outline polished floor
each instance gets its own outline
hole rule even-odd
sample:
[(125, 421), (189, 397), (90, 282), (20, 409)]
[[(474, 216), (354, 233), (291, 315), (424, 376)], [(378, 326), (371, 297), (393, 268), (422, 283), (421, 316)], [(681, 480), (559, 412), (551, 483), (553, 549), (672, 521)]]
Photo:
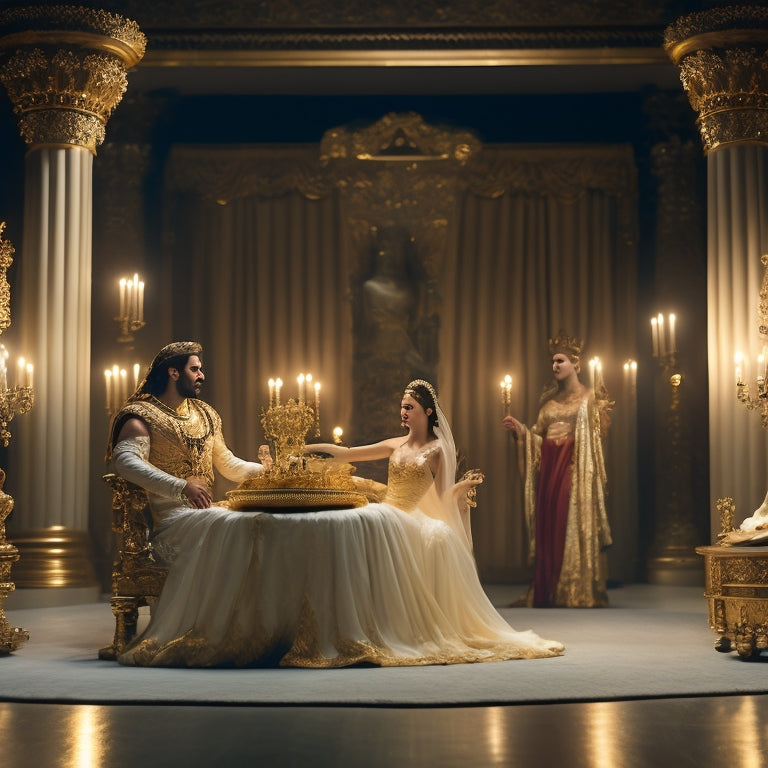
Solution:
[[(0, 765), (4, 768), (144, 768), (165, 767), (298, 766), (358, 768), (404, 768), (432, 766), (443, 768), (482, 768), (486, 766), (592, 768), (697, 767), (759, 768), (768, 765), (768, 696), (727, 696), (566, 704), (454, 708), (154, 706), (138, 705), (107, 706), (0, 702)], [(764, 665), (755, 665), (755, 674), (768, 674)]]

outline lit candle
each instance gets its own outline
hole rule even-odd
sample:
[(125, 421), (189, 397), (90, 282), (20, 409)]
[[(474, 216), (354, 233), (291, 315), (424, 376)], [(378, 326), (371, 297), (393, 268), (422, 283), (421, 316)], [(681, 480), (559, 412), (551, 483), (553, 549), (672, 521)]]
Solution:
[(127, 371), (124, 369), (120, 369), (120, 399), (118, 405), (119, 406), (127, 400)]
[(34, 367), (32, 363), (28, 363), (26, 367), (27, 375), (27, 385), (31, 390), (33, 387), (33, 381)]
[[(27, 386), (26, 377), (26, 362), (23, 357), (18, 359), (17, 380), (16, 382), (17, 386)], [(5, 365), (3, 365), (3, 369), (5, 370)]]
[(108, 412), (111, 413), (112, 411), (112, 397), (111, 392), (112, 376), (112, 372), (109, 368), (104, 371), (105, 380), (106, 400), (106, 407)]
[(332, 432), (333, 436), (333, 443), (339, 445), (342, 441), (343, 430), (340, 426), (335, 426)]
[(144, 308), (143, 310), (144, 300), (144, 282), (140, 281), (138, 285), (138, 321), (143, 324)]
[(133, 301), (133, 283), (129, 280), (125, 280), (126, 288), (126, 294), (125, 309), (124, 314), (121, 315), (121, 319), (125, 321), (130, 321), (130, 315), (132, 307)]
[(139, 274), (135, 273), (133, 279), (133, 301), (132, 305), (130, 309), (131, 319), (134, 321), (138, 319), (138, 292), (139, 282), (138, 275)]
[(125, 317), (126, 301), (126, 279), (122, 277), (119, 281), (119, 291), (120, 307), (119, 316), (121, 319)]
[(119, 389), (120, 373), (118, 365), (112, 365), (112, 399), (111, 408), (113, 412), (117, 410), (117, 406), (119, 398)]
[(275, 385), (275, 381), (272, 377), (268, 380), (269, 398), (269, 407), (271, 408), (274, 404)]
[(136, 363), (133, 368), (134, 376), (134, 391), (138, 389), (139, 383), (140, 368), (140, 364)]
[(595, 388), (595, 376), (596, 358), (594, 358), (589, 361), (590, 377), (590, 387), (594, 394)]
[(734, 356), (736, 382), (739, 386), (743, 383), (742, 378), (742, 356), (740, 352), (736, 352)]
[(676, 343), (676, 334), (675, 330), (676, 318), (675, 314), (669, 314), (669, 327), (670, 349), (670, 353), (674, 354), (677, 352)]
[(662, 357), (667, 354), (665, 333), (664, 326), (664, 318), (663, 314), (659, 313), (657, 317), (658, 334), (659, 344), (659, 352)]
[(659, 343), (658, 332), (657, 317), (651, 318), (652, 337), (653, 351), (652, 353), (653, 357), (658, 357), (659, 353)]
[(320, 437), (320, 390), (321, 386), (319, 382), (314, 382), (315, 402), (315, 426), (316, 436)]
[(301, 405), (305, 400), (305, 377), (303, 373), (300, 373), (297, 379), (298, 385), (298, 398)]
[(275, 405), (280, 405), (280, 396), (281, 390), (283, 383), (281, 379), (277, 377), (275, 384)]

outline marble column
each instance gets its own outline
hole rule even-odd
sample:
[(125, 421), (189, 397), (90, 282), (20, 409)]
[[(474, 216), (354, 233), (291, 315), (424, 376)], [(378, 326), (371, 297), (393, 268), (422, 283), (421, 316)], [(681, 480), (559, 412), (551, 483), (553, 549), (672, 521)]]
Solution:
[(681, 72), (681, 79), (697, 121), (707, 161), (707, 233), (708, 317), (707, 321), (710, 445), (710, 514), (712, 538), (719, 532), (720, 522), (715, 500), (733, 496), (736, 504), (736, 524), (760, 505), (768, 487), (768, 431), (761, 429), (759, 416), (737, 401), (734, 356), (738, 351), (746, 357), (742, 372), (754, 383), (758, 372), (758, 356), (768, 343), (768, 309), (761, 305), (760, 292), (764, 269), (760, 259), (768, 249), (768, 7), (730, 6), (692, 14), (679, 19), (665, 31), (665, 49)]
[(127, 70), (143, 58), (146, 39), (134, 22), (104, 11), (72, 6), (40, 6), (9, 9), (0, 13), (0, 76), (17, 114), (20, 133), (27, 145), (24, 217), (19, 279), (21, 291), (16, 318), (18, 345), (35, 364), (35, 407), (23, 431), (20, 427), (12, 471), (16, 509), (12, 537), (22, 555), (14, 570), (17, 588), (38, 590), (41, 604), (90, 600), (98, 591), (88, 534), (91, 321), (92, 167), (97, 148), (104, 140), (106, 123), (127, 88)]

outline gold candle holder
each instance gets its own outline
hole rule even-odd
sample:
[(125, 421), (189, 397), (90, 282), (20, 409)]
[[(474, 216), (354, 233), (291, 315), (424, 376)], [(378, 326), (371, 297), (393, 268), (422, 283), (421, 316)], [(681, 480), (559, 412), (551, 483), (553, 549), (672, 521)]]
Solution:
[(274, 445), (275, 453), (275, 467), (278, 472), (289, 470), (293, 461), (303, 460), (306, 444), (306, 436), (309, 431), (316, 423), (315, 409), (304, 401), (290, 399), (284, 403), (272, 404), (267, 410), (262, 412), (261, 422), (263, 427), (266, 439)]
[(17, 414), (21, 415), (29, 411), (34, 403), (34, 392), (32, 386), (15, 386), (8, 389), (0, 391), (0, 439), (4, 447), (8, 447), (11, 436), (11, 434), (7, 427), (9, 423)]
[[(12, 497), (2, 490), (5, 480), (5, 471), (0, 468), (0, 654), (7, 654), (14, 651), (30, 638), (28, 632), (18, 627), (11, 627), (5, 615), (3, 604), (9, 593), (15, 589), (15, 585), (11, 580), (11, 567), (19, 558), (19, 549), (6, 540), (5, 521), (12, 511), (14, 504)], [(16, 414), (26, 413), (34, 404), (34, 395), (31, 383), (31, 366), (29, 384), (3, 388), (0, 392), (0, 440), (6, 448), (12, 435), (6, 427)], [(10, 242), (3, 239), (2, 235), (5, 227), (5, 222), (0, 222), (0, 333), (11, 325), (10, 310), (10, 289), (6, 276), (7, 269), (12, 264), (14, 249)]]
[(134, 341), (134, 333), (145, 326), (144, 315), (144, 282), (140, 280), (138, 274), (134, 274), (132, 279), (123, 278), (119, 279), (119, 312), (115, 319), (119, 326), (120, 332), (117, 341), (126, 344)]

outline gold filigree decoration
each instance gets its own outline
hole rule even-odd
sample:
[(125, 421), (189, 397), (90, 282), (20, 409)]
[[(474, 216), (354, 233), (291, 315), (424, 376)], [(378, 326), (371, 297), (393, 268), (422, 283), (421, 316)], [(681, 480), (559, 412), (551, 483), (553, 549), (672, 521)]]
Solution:
[(7, 271), (13, 262), (14, 247), (9, 241), (3, 238), (3, 234), (6, 224), (5, 222), (0, 222), (0, 333), (11, 325), (10, 300), (10, 287), (7, 280)]
[(91, 45), (109, 45), (109, 39), (127, 48), (124, 53), (127, 66), (133, 66), (140, 61), (146, 51), (146, 38), (135, 21), (103, 10), (71, 5), (48, 6), (27, 6), (7, 9), (0, 13), (0, 35), (10, 39), (5, 43), (22, 44), (31, 38), (40, 39), (40, 35), (47, 35), (56, 40), (65, 39), (65, 35), (92, 35), (103, 40), (99, 42), (91, 39)]
[(667, 28), (665, 35), (665, 49), (672, 60), (680, 69), (680, 77), (692, 107), (698, 114), (698, 124), (705, 151), (709, 153), (722, 146), (744, 143), (768, 143), (768, 8), (730, 7), (687, 16)]
[(463, 165), (480, 147), (480, 140), (469, 131), (458, 129), (445, 129), (426, 123), (418, 113), (412, 112), (402, 114), (390, 113), (374, 123), (359, 130), (352, 130), (344, 126), (329, 130), (324, 134), (320, 148), (321, 163), (326, 164), (333, 161), (357, 160), (396, 163), (412, 163), (451, 160)]
[(103, 12), (90, 13), (87, 9), (74, 9), (66, 6), (53, 9), (15, 9), (0, 16), (0, 51), (4, 56), (0, 76), (19, 117), (19, 131), (28, 145), (80, 146), (93, 152), (104, 141), (105, 125), (127, 88), (127, 68), (138, 63), (144, 54), (145, 40), (135, 23)]
[(716, 508), (720, 516), (721, 526), (721, 532), (717, 535), (721, 538), (731, 532), (734, 528), (735, 512), (736, 509), (733, 497), (724, 497), (718, 499), (716, 503)]

